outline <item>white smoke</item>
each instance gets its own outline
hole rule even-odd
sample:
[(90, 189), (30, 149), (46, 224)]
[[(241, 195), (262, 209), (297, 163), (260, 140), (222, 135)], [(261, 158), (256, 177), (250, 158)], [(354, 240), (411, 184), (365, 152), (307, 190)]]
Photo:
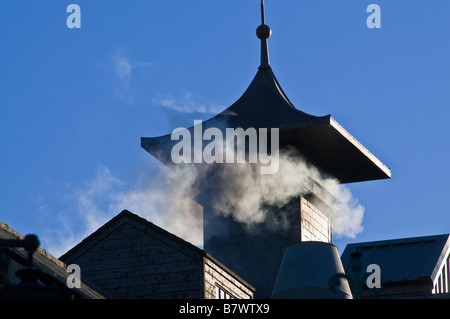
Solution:
[[(272, 217), (273, 208), (281, 208), (294, 197), (307, 195), (310, 190), (308, 186), (313, 181), (321, 186), (336, 199), (341, 203), (331, 205), (330, 210), (322, 208), (322, 212), (331, 217), (333, 234), (337, 237), (348, 237), (353, 238), (364, 229), (362, 225), (364, 211), (364, 207), (359, 204), (357, 199), (353, 197), (349, 189), (340, 183), (337, 179), (323, 175), (316, 167), (309, 165), (298, 155), (291, 151), (281, 153), (279, 157), (279, 171), (275, 174), (260, 174), (258, 165), (252, 164), (223, 164), (220, 176), (220, 183), (225, 186), (220, 188), (219, 195), (214, 198), (214, 208), (216, 212), (225, 216), (231, 216), (237, 221), (247, 225), (249, 229), (263, 222)], [(203, 178), (208, 175), (203, 172), (199, 178)], [(280, 222), (272, 218), (271, 223)], [(287, 225), (279, 224), (281, 228)]]
[[(359, 204), (357, 199), (353, 197), (349, 189), (334, 178), (325, 176), (315, 167), (307, 164), (303, 159), (292, 152), (283, 152), (279, 158), (279, 171), (275, 174), (260, 174), (259, 164), (220, 164), (220, 170), (216, 166), (206, 165), (199, 168), (192, 165), (177, 166), (174, 171), (165, 168), (150, 176), (144, 177), (136, 188), (115, 195), (113, 207), (118, 211), (125, 208), (153, 222), (198, 246), (202, 245), (203, 240), (202, 233), (202, 207), (193, 200), (199, 191), (192, 186), (205, 183), (209, 186), (217, 186), (216, 180), (220, 180), (220, 190), (214, 198), (214, 209), (216, 213), (231, 217), (237, 221), (246, 225), (250, 229), (272, 217), (270, 213), (273, 207), (283, 207), (291, 198), (306, 194), (308, 190), (305, 186), (309, 185), (312, 179), (319, 184), (341, 203), (333, 205), (333, 210), (322, 212), (331, 217), (333, 234), (336, 238), (343, 237), (353, 238), (363, 230), (364, 207)], [(287, 226), (280, 223), (279, 227)], [(340, 212), (337, 217), (335, 211)]]
[(164, 167), (159, 171), (152, 174), (153, 175), (144, 174), (136, 187), (116, 194), (113, 205), (113, 210), (118, 211), (126, 209), (173, 233), (197, 246), (203, 245), (202, 211), (201, 206), (192, 200), (196, 194), (195, 189), (191, 187), (195, 182), (196, 176), (195, 171), (185, 169), (178, 172), (174, 172)]
[[(61, 230), (55, 234), (59, 239), (53, 239), (47, 250), (57, 255), (62, 254), (123, 210), (126, 209), (140, 216), (199, 247), (203, 246), (203, 228), (202, 207), (193, 200), (198, 191), (192, 186), (212, 176), (210, 166), (206, 165), (202, 170), (191, 166), (179, 166), (173, 171), (164, 166), (159, 169), (147, 167), (141, 170), (138, 178), (133, 185), (128, 185), (113, 175), (107, 167), (101, 167), (93, 180), (86, 183), (83, 188), (73, 192), (76, 203), (77, 211), (59, 215), (59, 219), (63, 221)], [(334, 207), (340, 214), (339, 218), (332, 215), (332, 230), (335, 237), (354, 237), (364, 229), (362, 225), (364, 209), (352, 195), (349, 189), (335, 179), (324, 176), (314, 167), (306, 164), (301, 158), (291, 153), (281, 153), (279, 159), (279, 170), (277, 174), (267, 175), (261, 174), (257, 164), (222, 164), (217, 177), (224, 186), (219, 192), (219, 196), (214, 198), (216, 212), (225, 216), (229, 216), (251, 228), (267, 220), (270, 216), (268, 207), (281, 207), (293, 197), (306, 194), (305, 186), (313, 179), (341, 202)], [(279, 227), (286, 226), (281, 224), (274, 226)], [(207, 182), (214, 184), (214, 179)], [(76, 233), (73, 229), (80, 229)]]
[(54, 218), (60, 227), (48, 229), (41, 237), (44, 248), (54, 255), (59, 256), (66, 252), (123, 210), (126, 209), (171, 232), (197, 246), (201, 246), (203, 242), (202, 233), (202, 208), (191, 199), (195, 196), (194, 190), (191, 186), (195, 180), (195, 175), (187, 170), (183, 170), (183, 173), (177, 174), (165, 167), (157, 170), (151, 167), (145, 167), (132, 184), (121, 181), (118, 177), (113, 175), (108, 167), (103, 166), (98, 168), (95, 177), (76, 189), (70, 189), (64, 204), (67, 208), (55, 213)]

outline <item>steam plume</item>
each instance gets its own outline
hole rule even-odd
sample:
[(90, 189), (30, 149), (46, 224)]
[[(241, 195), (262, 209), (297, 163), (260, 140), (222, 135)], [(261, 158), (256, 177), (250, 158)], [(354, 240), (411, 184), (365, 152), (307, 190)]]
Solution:
[[(111, 174), (110, 170), (105, 167), (100, 168), (95, 178), (86, 184), (84, 188), (74, 192), (78, 211), (65, 220), (66, 235), (70, 233), (70, 236), (51, 241), (59, 243), (47, 249), (56, 253), (63, 253), (121, 211), (126, 209), (173, 233), (197, 246), (201, 247), (203, 243), (202, 207), (192, 200), (198, 193), (193, 186), (203, 179), (211, 178), (211, 167), (207, 165), (203, 168), (196, 168), (192, 166), (179, 166), (173, 171), (165, 167), (159, 169), (149, 168), (142, 169), (138, 179), (133, 186), (127, 185)], [(342, 203), (333, 207), (341, 214), (338, 218), (328, 212), (332, 219), (332, 228), (334, 237), (354, 237), (364, 229), (362, 225), (364, 209), (352, 195), (349, 189), (335, 179), (323, 175), (314, 167), (309, 165), (301, 158), (291, 152), (280, 154), (278, 174), (268, 175), (260, 174), (256, 164), (221, 164), (220, 176), (215, 176), (221, 180), (221, 185), (225, 185), (215, 200), (215, 209), (217, 213), (231, 217), (244, 224), (250, 229), (270, 218), (268, 207), (280, 207), (294, 196), (304, 195), (306, 191), (305, 186), (311, 178), (320, 184)], [(75, 225), (70, 225), (70, 221), (76, 220), (78, 225), (84, 224), (84, 230), (74, 234)], [(286, 225), (276, 225), (281, 228)], [(58, 217), (64, 219), (63, 215)]]
[[(219, 171), (208, 165), (199, 168), (192, 166), (178, 166), (174, 172), (165, 168), (147, 180), (143, 179), (141, 185), (135, 189), (119, 194), (115, 198), (116, 202), (114, 206), (121, 209), (126, 208), (197, 245), (202, 245), (202, 207), (192, 200), (197, 195), (197, 191), (193, 186), (205, 180), (211, 184), (215, 184), (215, 178), (220, 179), (221, 188), (219, 194), (215, 199), (214, 207), (216, 212), (225, 216), (229, 216), (251, 228), (271, 217), (268, 207), (281, 207), (293, 197), (306, 194), (307, 190), (305, 187), (312, 179), (330, 192), (340, 203), (334, 206), (334, 211), (323, 212), (332, 218), (333, 232), (335, 237), (348, 237), (353, 238), (363, 230), (362, 222), (364, 213), (364, 209), (352, 195), (349, 189), (334, 178), (325, 176), (315, 167), (307, 164), (303, 159), (293, 152), (285, 152), (280, 155), (279, 170), (277, 174), (267, 175), (260, 174), (258, 166), (254, 164), (222, 164)], [(213, 170), (215, 175), (210, 175)], [(339, 212), (337, 217), (335, 211)]]

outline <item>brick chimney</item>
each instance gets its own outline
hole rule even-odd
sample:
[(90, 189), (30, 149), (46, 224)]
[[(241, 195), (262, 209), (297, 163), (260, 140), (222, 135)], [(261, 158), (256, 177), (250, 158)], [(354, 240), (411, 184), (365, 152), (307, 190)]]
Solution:
[(255, 298), (270, 298), (284, 252), (287, 246), (303, 241), (318, 241), (328, 243), (332, 243), (330, 214), (338, 214), (330, 207), (338, 201), (330, 195), (326, 190), (317, 183), (311, 180), (309, 187), (305, 186), (306, 192), (302, 189), (302, 194), (292, 198), (281, 207), (270, 207), (268, 216), (264, 222), (252, 225), (244, 224), (235, 220), (231, 217), (225, 217), (216, 213), (214, 207), (216, 196), (220, 196), (220, 187), (205, 192), (196, 199), (203, 206), (204, 226), (204, 249), (256, 288)]

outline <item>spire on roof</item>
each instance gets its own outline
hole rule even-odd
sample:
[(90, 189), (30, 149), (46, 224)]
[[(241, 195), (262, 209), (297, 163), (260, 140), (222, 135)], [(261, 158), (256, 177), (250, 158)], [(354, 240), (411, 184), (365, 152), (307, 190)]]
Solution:
[(271, 32), (272, 32), (269, 26), (265, 24), (265, 23), (264, 0), (261, 0), (261, 16), (262, 24), (257, 28), (256, 33), (258, 38), (261, 39), (261, 64), (259, 68), (262, 69), (269, 67), (269, 59), (268, 48), (267, 39), (271, 36)]

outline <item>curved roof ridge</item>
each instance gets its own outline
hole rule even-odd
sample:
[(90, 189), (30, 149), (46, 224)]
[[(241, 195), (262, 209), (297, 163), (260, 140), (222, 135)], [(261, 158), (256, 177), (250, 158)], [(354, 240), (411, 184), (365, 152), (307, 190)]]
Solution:
[(291, 106), (295, 108), (295, 107), (291, 102), (285, 93), (278, 81), (272, 69), (270, 67), (270, 70), (272, 74), (274, 81), (279, 91), (286, 100), (288, 101)]
[(307, 113), (297, 109), (289, 99), (281, 87), (270, 66), (263, 68), (259, 68), (257, 73), (246, 90), (238, 100), (226, 109), (209, 120), (228, 117), (228, 123), (234, 126), (273, 126), (273, 124), (277, 124), (295, 121), (295, 122), (322, 118)]

